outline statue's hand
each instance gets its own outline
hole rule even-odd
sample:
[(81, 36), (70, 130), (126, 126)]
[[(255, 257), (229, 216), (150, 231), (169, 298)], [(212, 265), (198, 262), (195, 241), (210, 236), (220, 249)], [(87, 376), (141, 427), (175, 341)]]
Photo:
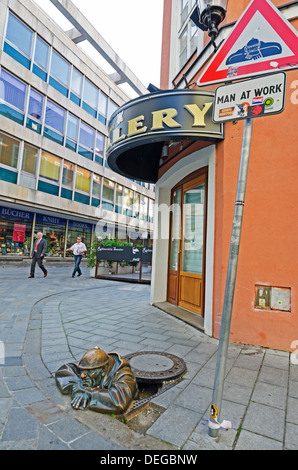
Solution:
[(73, 385), (72, 390), (72, 399), (71, 403), (72, 407), (76, 409), (81, 408), (85, 409), (87, 406), (89, 402), (91, 397), (91, 393), (78, 383)]

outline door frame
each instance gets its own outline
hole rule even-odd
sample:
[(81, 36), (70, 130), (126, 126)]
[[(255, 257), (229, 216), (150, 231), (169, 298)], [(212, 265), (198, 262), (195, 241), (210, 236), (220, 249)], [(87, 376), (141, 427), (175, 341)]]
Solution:
[(173, 290), (170, 285), (170, 281), (175, 277), (171, 272), (170, 267), (171, 239), (172, 239), (172, 219), (173, 215), (171, 210), (170, 217), (170, 233), (168, 253), (168, 269), (167, 292), (167, 301), (175, 305), (179, 306), (180, 288), (180, 270), (182, 258), (182, 244), (183, 228), (182, 224), (183, 220), (183, 195), (185, 191), (185, 187), (191, 187), (193, 181), (204, 175), (205, 191), (204, 220), (204, 230), (203, 253), (202, 276), (202, 308), (200, 316), (204, 317), (205, 295), (205, 285), (206, 263), (206, 245), (208, 198), (208, 167), (204, 167), (193, 172), (185, 177), (171, 189), (171, 203), (172, 205), (173, 195), (174, 192), (179, 189), (181, 190), (180, 199), (181, 214), (180, 219), (180, 235), (178, 263), (176, 274), (176, 285), (174, 286), (176, 293), (176, 298), (170, 297), (170, 294)]

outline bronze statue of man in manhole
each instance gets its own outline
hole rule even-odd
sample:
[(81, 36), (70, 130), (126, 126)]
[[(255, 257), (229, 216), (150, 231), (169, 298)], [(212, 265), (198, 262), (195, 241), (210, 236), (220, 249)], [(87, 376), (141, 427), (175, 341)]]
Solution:
[(70, 394), (72, 399), (71, 402), (72, 407), (76, 409), (90, 409), (95, 411), (104, 413), (123, 414), (128, 408), (132, 401), (136, 398), (138, 391), (137, 380), (130, 367), (128, 362), (117, 353), (111, 353), (107, 354), (97, 346), (84, 354), (80, 361), (71, 363), (65, 364), (56, 371), (55, 376), (56, 382), (58, 387), (63, 394)]

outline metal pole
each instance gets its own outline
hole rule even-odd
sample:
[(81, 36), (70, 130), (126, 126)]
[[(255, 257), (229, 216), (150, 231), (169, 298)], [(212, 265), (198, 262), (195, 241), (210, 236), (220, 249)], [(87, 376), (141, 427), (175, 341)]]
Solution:
[(212, 406), (213, 414), (210, 413), (210, 423), (208, 431), (209, 436), (216, 438), (220, 429), (212, 428), (212, 423), (218, 424), (221, 408), (227, 356), (229, 340), (232, 311), (236, 276), (243, 214), (248, 168), (252, 131), (253, 118), (246, 118), (244, 125), (242, 145), (236, 198), (229, 258), (225, 292), (219, 343), (212, 400)]

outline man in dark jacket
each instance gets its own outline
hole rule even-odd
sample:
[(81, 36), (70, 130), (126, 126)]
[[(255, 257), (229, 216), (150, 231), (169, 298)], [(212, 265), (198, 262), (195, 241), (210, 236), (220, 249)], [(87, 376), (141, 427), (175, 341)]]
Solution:
[(35, 272), (35, 267), (37, 261), (38, 265), (43, 272), (45, 278), (47, 275), (47, 271), (43, 265), (43, 261), (47, 246), (47, 241), (42, 238), (43, 234), (40, 232), (37, 233), (37, 238), (34, 242), (34, 244), (32, 254), (32, 258), (30, 274), (29, 278), (34, 278)]
[(123, 414), (128, 408), (132, 400), (136, 398), (138, 392), (137, 381), (129, 366), (128, 362), (117, 353), (111, 353), (107, 354), (97, 346), (91, 350), (87, 351), (79, 362), (65, 364), (59, 368), (55, 375), (56, 383), (58, 387), (63, 394), (71, 394), (72, 398), (71, 404), (74, 409), (83, 409), (87, 408), (98, 412), (119, 414)]

